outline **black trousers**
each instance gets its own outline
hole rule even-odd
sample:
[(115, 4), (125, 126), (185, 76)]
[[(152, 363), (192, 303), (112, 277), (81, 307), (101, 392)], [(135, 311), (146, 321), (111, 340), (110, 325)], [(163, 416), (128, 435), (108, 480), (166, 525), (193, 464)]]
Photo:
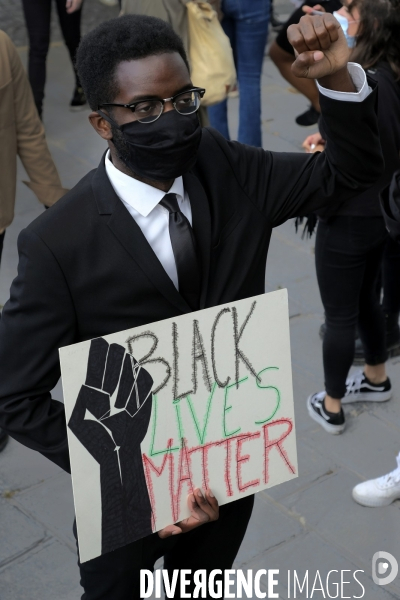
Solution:
[(326, 317), (326, 331), (323, 343), (323, 358), (326, 393), (335, 398), (342, 398), (346, 389), (345, 382), (354, 357), (355, 331), (358, 322), (360, 336), (364, 349), (366, 364), (373, 365), (383, 363), (387, 359), (384, 318), (376, 291), (376, 282), (381, 266), (382, 256), (388, 236), (383, 219), (379, 217), (365, 217), (337, 216), (318, 223), (315, 252), (317, 277)]
[[(22, 0), (24, 13), (29, 37), (29, 53), (28, 74), (38, 112), (42, 115), (42, 109), (46, 76), (46, 61), (50, 40), (51, 6), (53, 0)], [(64, 40), (70, 55), (73, 67), (80, 38), (81, 9), (71, 14), (66, 13), (65, 0), (55, 0), (60, 25)], [(76, 84), (79, 85), (79, 80), (74, 66)]]
[(0, 234), (0, 262), (1, 264), (1, 260), (3, 248), (5, 234), (5, 230), (4, 232)]
[[(214, 569), (227, 569), (231, 568), (245, 534), (251, 516), (254, 500), (252, 495), (220, 507), (220, 515), (217, 521), (204, 525), (186, 534), (181, 534), (162, 540), (156, 533), (117, 550), (79, 565), (82, 585), (84, 592), (81, 600), (140, 600), (140, 569), (153, 570), (155, 562), (164, 555), (164, 568), (172, 574), (173, 569), (191, 569), (192, 573), (198, 569), (205, 569), (209, 572)], [(179, 581), (174, 598), (180, 598)], [(192, 593), (194, 586), (185, 588)], [(76, 529), (74, 525), (74, 533), (76, 537)]]
[(382, 303), (383, 309), (385, 313), (400, 313), (400, 244), (389, 237), (384, 251), (382, 267), (383, 298)]

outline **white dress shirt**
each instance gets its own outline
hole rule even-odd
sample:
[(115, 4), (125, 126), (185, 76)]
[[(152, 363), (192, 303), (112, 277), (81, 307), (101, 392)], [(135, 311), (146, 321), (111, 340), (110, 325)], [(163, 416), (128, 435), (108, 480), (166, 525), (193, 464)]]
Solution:
[(320, 93), (334, 100), (342, 100), (352, 102), (362, 102), (370, 94), (372, 90), (367, 81), (366, 75), (360, 64), (349, 62), (348, 65), (348, 70), (352, 80), (356, 88), (357, 92), (339, 92), (325, 88), (319, 85), (317, 80), (317, 85)]
[[(135, 179), (125, 174), (116, 168), (111, 161), (108, 150), (105, 162), (106, 172), (113, 188), (117, 195), (124, 204), (142, 231), (149, 244), (177, 289), (178, 289), (178, 276), (169, 233), (169, 211), (163, 207), (159, 203), (165, 195), (163, 191)], [(189, 198), (183, 187), (183, 180), (180, 176), (174, 182), (168, 193), (176, 193), (179, 207), (192, 226), (192, 213)]]
[[(114, 166), (110, 159), (110, 151), (106, 153), (105, 166), (107, 175), (114, 190), (140, 228), (152, 249), (175, 286), (178, 290), (178, 281), (176, 265), (169, 233), (169, 211), (158, 204), (164, 196), (165, 192), (137, 180), (123, 173)], [(372, 90), (367, 83), (365, 72), (359, 64), (349, 63), (348, 68), (357, 91), (353, 93), (339, 92), (324, 88), (317, 83), (320, 93), (333, 99), (354, 102), (362, 102)], [(180, 209), (192, 226), (192, 215), (190, 203), (188, 196), (184, 189), (182, 177), (178, 177), (174, 182), (168, 193), (175, 193)]]

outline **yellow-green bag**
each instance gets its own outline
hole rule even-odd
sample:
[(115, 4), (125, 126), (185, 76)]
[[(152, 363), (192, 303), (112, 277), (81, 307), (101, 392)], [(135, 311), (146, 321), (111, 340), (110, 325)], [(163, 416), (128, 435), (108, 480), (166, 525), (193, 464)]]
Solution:
[(219, 22), (217, 14), (208, 2), (197, 2), (191, 1), (187, 3), (189, 36), (189, 56), (191, 67), (191, 75), (194, 86), (206, 88), (206, 93), (202, 101), (202, 105), (209, 106), (220, 102), (226, 98), (229, 91), (236, 83), (236, 71), (234, 63), (233, 54), (229, 39), (224, 32)]

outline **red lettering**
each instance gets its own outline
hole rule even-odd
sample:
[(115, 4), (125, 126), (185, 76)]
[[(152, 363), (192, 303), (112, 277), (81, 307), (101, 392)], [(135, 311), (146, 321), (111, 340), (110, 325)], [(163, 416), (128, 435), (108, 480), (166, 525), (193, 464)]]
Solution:
[(230, 469), (231, 459), (231, 442), (236, 440), (235, 435), (222, 441), (217, 444), (220, 445), (226, 443), (226, 453), (225, 462), (224, 477), (225, 479), (227, 496), (233, 496), (231, 477)]
[(237, 479), (237, 483), (239, 491), (244, 491), (250, 487), (254, 486), (258, 486), (260, 483), (260, 479), (251, 480), (247, 483), (243, 484), (241, 477), (241, 469), (242, 463), (248, 462), (250, 458), (249, 454), (245, 455), (241, 455), (242, 444), (247, 441), (251, 440), (252, 438), (256, 438), (256, 439), (260, 437), (260, 432), (258, 432), (241, 437), (237, 440), (236, 453), (236, 463)]
[(174, 514), (173, 497), (171, 493), (171, 474), (174, 470), (174, 459), (170, 449), (173, 443), (173, 439), (172, 438), (168, 440), (167, 451), (164, 455), (161, 467), (157, 467), (148, 456), (144, 452), (142, 455), (146, 481), (152, 510), (152, 529), (155, 530), (156, 514), (156, 506), (153, 486), (151, 474), (152, 470), (158, 478), (163, 472), (168, 459), (170, 464), (170, 488), (171, 508), (172, 514)]
[[(273, 447), (276, 447), (287, 467), (292, 473), (295, 473), (295, 469), (290, 461), (287, 453), (282, 444), (283, 440), (291, 433), (293, 426), (291, 419), (287, 418), (281, 418), (263, 426), (264, 442), (264, 482), (267, 484), (269, 480), (269, 454)], [(283, 424), (287, 424), (287, 430), (278, 438), (271, 440), (269, 436), (270, 430), (272, 427)]]
[[(173, 503), (175, 507), (174, 514), (174, 521), (177, 521), (179, 517), (180, 500), (183, 486), (186, 481), (186, 484), (189, 488), (190, 493), (193, 493), (192, 473), (191, 471), (190, 456), (186, 446), (186, 441), (183, 437), (181, 443), (182, 444), (180, 452), (179, 463), (178, 481), (177, 490)], [(173, 490), (171, 490), (173, 496)]]
[(210, 486), (209, 485), (208, 461), (208, 452), (211, 448), (219, 443), (211, 442), (202, 446), (197, 446), (192, 448), (187, 452), (190, 454), (197, 451), (201, 451), (202, 484), (204, 490), (208, 490)]

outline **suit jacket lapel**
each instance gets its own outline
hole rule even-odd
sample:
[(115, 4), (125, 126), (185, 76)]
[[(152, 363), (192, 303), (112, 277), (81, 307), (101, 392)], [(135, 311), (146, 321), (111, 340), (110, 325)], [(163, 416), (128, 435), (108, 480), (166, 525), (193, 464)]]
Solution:
[(193, 222), (193, 229), (198, 247), (202, 279), (201, 284), (200, 308), (203, 309), (206, 305), (206, 300), (209, 275), (211, 244), (211, 220), (209, 206), (206, 194), (200, 181), (193, 173), (188, 173), (183, 176), (183, 181), (185, 190), (188, 194), (191, 206)]
[(103, 159), (93, 177), (92, 186), (100, 215), (111, 215), (107, 224), (113, 233), (131, 257), (140, 267), (158, 290), (173, 304), (182, 312), (186, 313), (191, 311), (190, 307), (179, 293), (165, 271), (141, 230), (122, 202), (117, 196), (106, 174), (103, 156)]

